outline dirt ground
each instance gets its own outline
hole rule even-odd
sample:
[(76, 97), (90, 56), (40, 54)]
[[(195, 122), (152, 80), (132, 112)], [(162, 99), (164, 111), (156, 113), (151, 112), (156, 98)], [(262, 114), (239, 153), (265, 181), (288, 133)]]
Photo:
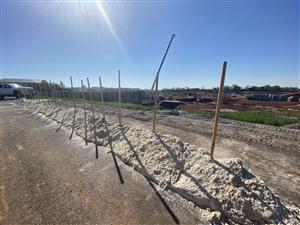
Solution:
[(1, 133), (0, 140), (1, 144), (0, 167), (0, 175), (1, 179), (0, 186), (1, 196), (0, 209), (0, 224), (121, 224), (209, 224), (197, 217), (197, 213), (193, 212), (193, 206), (186, 203), (176, 196), (158, 190), (156, 186), (135, 171), (126, 166), (118, 160), (114, 160), (111, 154), (107, 154), (104, 149), (99, 147), (99, 160), (95, 160), (95, 146), (91, 144), (85, 146), (81, 138), (74, 136), (73, 140), (68, 140), (69, 132), (62, 129), (56, 132), (57, 124), (48, 121), (43, 123), (37, 116), (26, 112), (22, 107), (14, 105), (9, 101), (1, 101), (0, 121)]
[[(178, 198), (155, 189), (145, 178), (125, 166), (119, 161), (120, 170), (128, 182), (121, 185), (119, 177), (111, 156), (102, 152), (99, 157), (105, 159), (104, 165), (94, 162), (94, 146), (85, 147), (82, 141), (77, 140), (67, 141), (67, 135), (62, 131), (54, 132), (58, 125), (53, 126), (46, 123), (41, 123), (38, 115), (24, 114), (24, 109), (12, 105), (8, 102), (3, 102), (1, 108), (1, 127), (6, 127), (1, 135), (1, 144), (6, 147), (4, 152), (1, 156), (1, 161), (9, 164), (1, 163), (1, 172), (7, 180), (1, 181), (1, 188), (3, 211), (1, 219), (14, 218), (10, 212), (7, 201), (17, 210), (22, 212), (19, 221), (25, 218), (25, 214), (19, 207), (29, 208), (36, 215), (29, 217), (29, 221), (48, 221), (53, 214), (53, 224), (62, 224), (75, 223), (72, 219), (74, 208), (80, 208), (75, 216), (76, 224), (106, 224), (113, 218), (113, 224), (128, 224), (125, 218), (123, 207), (129, 210), (126, 214), (130, 219), (130, 224), (172, 224), (180, 222), (180, 224), (206, 224), (201, 218), (194, 217), (198, 213), (193, 211), (193, 207), (183, 202)], [(299, 188), (300, 178), (298, 161), (300, 157), (299, 153), (300, 139), (299, 130), (252, 124), (227, 120), (221, 120), (215, 153), (217, 159), (232, 157), (237, 157), (242, 159), (244, 165), (250, 169), (263, 180), (286, 202), (290, 204), (300, 205)], [(206, 117), (184, 114), (176, 116), (166, 113), (159, 113), (158, 118), (158, 132), (176, 135), (184, 141), (209, 150), (212, 121)], [(122, 110), (123, 122), (129, 125), (151, 129), (151, 112)], [(33, 187), (15, 188), (16, 184), (20, 187), (25, 187), (25, 183), (31, 183), (38, 179), (37, 185), (39, 189), (43, 183), (50, 183), (50, 189), (45, 189), (34, 197), (28, 205), (25, 200), (33, 197)], [(102, 177), (107, 177), (105, 186), (110, 188), (118, 194), (109, 193), (110, 198), (118, 196), (112, 203), (106, 197), (106, 207), (104, 211), (102, 196), (108, 194), (103, 190)], [(86, 209), (85, 203), (80, 202), (78, 198), (83, 192), (93, 199), (91, 208)], [(48, 197), (43, 196), (44, 191), (53, 190), (50, 194), (50, 200), (56, 200), (55, 196), (59, 196), (58, 205), (47, 204)], [(76, 184), (74, 189), (77, 190), (80, 182), (80, 193), (76, 192), (75, 201), (73, 194), (66, 193), (70, 184)], [(117, 110), (107, 108), (106, 113), (110, 120), (117, 120), (116, 116)], [(12, 203), (18, 199), (5, 190), (14, 190), (19, 198), (25, 198), (21, 204)], [(149, 192), (157, 198), (159, 207), (153, 202), (145, 198)], [(131, 192), (132, 187), (147, 204), (140, 206), (140, 199)], [(27, 173), (19, 171), (31, 171), (19, 185), (17, 177)], [(129, 182), (129, 194), (125, 191), (127, 198), (118, 193), (118, 191), (124, 193), (122, 189)], [(49, 207), (49, 212), (41, 212), (40, 205)], [(157, 220), (146, 218), (150, 214), (159, 216)], [(35, 154), (29, 154), (22, 149), (34, 149)], [(40, 175), (47, 177), (50, 182), (40, 181)], [(18, 143), (14, 137), (21, 137), (24, 143)], [(33, 128), (36, 132), (24, 132), (28, 127)], [(31, 162), (18, 169), (19, 165), (25, 161)], [(80, 170), (88, 171), (85, 177), (81, 176)], [(67, 214), (59, 212), (62, 207), (67, 209)], [(146, 219), (141, 221), (137, 215), (143, 215)], [(114, 207), (118, 207), (118, 213), (114, 214)], [(17, 220), (12, 219), (9, 224), (15, 224)], [(67, 187), (57, 184), (67, 182)], [(96, 180), (97, 173), (102, 179)], [(133, 177), (142, 177), (140, 179), (129, 179)], [(32, 140), (39, 144), (31, 145)], [(11, 143), (2, 144), (9, 139)], [(93, 189), (100, 191), (92, 194)], [(66, 221), (61, 221), (61, 214)], [(135, 186), (142, 186), (141, 190)], [(39, 162), (33, 164), (32, 160)], [(110, 164), (106, 163), (110, 158)], [(36, 170), (33, 168), (37, 163)], [(65, 194), (60, 195), (60, 191)]]

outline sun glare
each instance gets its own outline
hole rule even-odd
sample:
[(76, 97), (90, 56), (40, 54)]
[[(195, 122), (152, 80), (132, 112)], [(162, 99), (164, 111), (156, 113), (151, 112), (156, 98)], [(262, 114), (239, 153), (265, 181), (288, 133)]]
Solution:
[(96, 5), (100, 12), (113, 37), (124, 54), (126, 55), (125, 49), (124, 48), (120, 39), (115, 31), (115, 30), (111, 22), (110, 18), (107, 13), (101, 2), (102, 1), (96, 1)]

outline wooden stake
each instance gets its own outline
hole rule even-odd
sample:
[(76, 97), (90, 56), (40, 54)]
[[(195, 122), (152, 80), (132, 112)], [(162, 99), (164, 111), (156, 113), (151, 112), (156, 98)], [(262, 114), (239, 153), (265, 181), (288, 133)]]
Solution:
[(72, 129), (70, 136), (69, 140), (70, 139), (71, 141), (72, 137), (75, 127), (75, 118), (76, 110), (76, 106), (74, 98), (73, 87), (72, 77), (70, 76), (71, 89), (72, 95), (71, 94), (73, 101), (73, 105), (74, 109), (73, 114)]
[(62, 90), (62, 95), (63, 99), (65, 102), (66, 109), (68, 109), (68, 107), (67, 102), (65, 98), (66, 98), (64, 90), (64, 86), (61, 80), (60, 83)]
[(49, 98), (48, 93), (48, 86), (47, 88), (48, 84), (46, 81), (44, 87), (45, 89), (45, 93), (47, 98), (47, 102), (49, 106), (50, 104), (50, 102), (48, 96)]
[(154, 81), (151, 90), (153, 90), (154, 89), (154, 85), (155, 87), (154, 98), (153, 115), (153, 132), (155, 132), (156, 124), (157, 105), (158, 91), (159, 75), (164, 62), (170, 47), (173, 40), (175, 36), (175, 34), (173, 34), (170, 40), (167, 48), (160, 65), (158, 70)]
[(119, 121), (120, 127), (122, 125), (121, 116), (121, 87), (120, 82), (121, 84), (120, 79), (120, 70), (118, 70), (118, 84), (119, 94), (118, 92), (119, 96), (118, 95), (119, 99)]
[(72, 79), (72, 76), (70, 76), (71, 92), (71, 97), (73, 101), (73, 105), (75, 109), (75, 104), (74, 95), (74, 91)]
[(83, 80), (81, 80), (82, 92), (82, 98), (84, 102), (83, 105), (84, 103), (84, 119), (85, 133), (85, 142), (86, 146), (88, 144), (87, 141), (87, 127), (86, 112), (86, 106), (85, 102), (84, 91)]
[[(37, 85), (38, 85), (38, 90), (40, 97), (42, 97), (42, 93), (39, 82)], [(42, 98), (40, 99), (43, 105), (44, 105), (44, 102)]]
[(40, 98), (41, 96), (39, 88), (39, 84), (37, 84), (36, 93), (37, 91), (36, 96), (38, 100), (38, 101), (36, 102), (41, 103), (41, 99)]
[(225, 60), (222, 67), (222, 71), (220, 84), (217, 101), (215, 116), (215, 119), (214, 124), (212, 137), (211, 150), (211, 158), (213, 159), (215, 144), (217, 132), (218, 126), (219, 116), (222, 99), (223, 91), (224, 87), (225, 75), (226, 75), (227, 63)]
[[(94, 106), (93, 103), (91, 107), (92, 111), (93, 123), (94, 139), (96, 151), (96, 159), (98, 159), (98, 148), (97, 141), (96, 128), (95, 119)], [(89, 98), (91, 101), (92, 97), (92, 94), (90, 86), (89, 79), (87, 78), (88, 89), (89, 93)]]
[(105, 110), (104, 101), (103, 88), (101, 78), (99, 75), (99, 81), (100, 91), (102, 106), (102, 111), (103, 117), (105, 120)]

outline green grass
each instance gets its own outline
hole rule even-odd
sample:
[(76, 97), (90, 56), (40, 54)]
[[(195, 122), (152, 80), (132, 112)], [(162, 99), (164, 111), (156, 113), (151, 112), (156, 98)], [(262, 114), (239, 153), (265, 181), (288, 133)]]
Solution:
[[(300, 123), (300, 119), (294, 118), (290, 118), (280, 114), (279, 113), (267, 110), (260, 110), (256, 111), (248, 111), (226, 112), (221, 112), (220, 115), (221, 118), (229, 119), (247, 122), (254, 123), (270, 125), (277, 126), (282, 126), (290, 124)], [(185, 110), (190, 113), (194, 113), (202, 115), (206, 115), (212, 117), (214, 116), (214, 112), (207, 111), (203, 111), (191, 110)]]
[[(110, 107), (117, 108), (119, 107), (119, 103), (117, 102), (106, 102), (102, 103), (101, 101), (91, 100), (85, 100), (78, 98), (73, 98), (75, 99), (69, 98), (61, 99), (60, 97), (60, 100), (67, 101), (67, 102), (86, 103), (92, 104), (98, 107), (102, 106), (102, 105)], [(151, 107), (132, 103), (121, 103), (120, 106), (123, 109), (140, 110), (151, 110)], [(43, 97), (43, 99), (54, 99), (56, 98), (50, 97)]]
[(300, 119), (293, 118), (289, 118), (278, 114), (278, 113), (271, 111), (264, 110), (261, 110), (257, 111), (251, 111), (231, 112), (221, 112), (221, 117), (223, 118), (236, 120), (248, 122), (252, 123), (267, 124), (267, 125), (280, 126), (288, 125), (289, 124), (300, 123)]

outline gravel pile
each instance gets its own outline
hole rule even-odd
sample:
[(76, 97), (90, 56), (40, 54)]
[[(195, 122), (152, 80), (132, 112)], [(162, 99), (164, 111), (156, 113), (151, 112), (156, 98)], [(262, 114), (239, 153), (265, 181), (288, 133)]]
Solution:
[[(140, 128), (124, 126), (120, 127), (117, 123), (108, 122), (98, 113), (94, 119), (88, 110), (86, 114), (87, 128), (87, 138), (89, 142), (95, 141), (94, 132), (94, 122), (96, 127), (97, 144), (108, 147), (112, 151), (123, 161), (152, 179), (162, 188), (172, 190), (204, 209), (214, 212), (210, 219), (212, 221), (242, 224), (300, 224), (299, 213), (299, 209), (286, 206), (281, 200), (264, 182), (244, 168), (240, 160), (232, 158), (218, 161), (212, 160), (206, 150), (184, 143), (177, 137), (169, 135), (164, 135)], [(39, 112), (44, 113), (46, 117), (50, 117), (58, 122), (64, 121), (63, 125), (67, 127), (72, 126), (74, 108), (64, 109), (58, 109), (54, 107), (44, 106), (39, 105), (36, 109)], [(84, 118), (84, 111), (81, 109), (77, 109), (75, 119), (75, 133), (84, 138), (85, 138)]]

